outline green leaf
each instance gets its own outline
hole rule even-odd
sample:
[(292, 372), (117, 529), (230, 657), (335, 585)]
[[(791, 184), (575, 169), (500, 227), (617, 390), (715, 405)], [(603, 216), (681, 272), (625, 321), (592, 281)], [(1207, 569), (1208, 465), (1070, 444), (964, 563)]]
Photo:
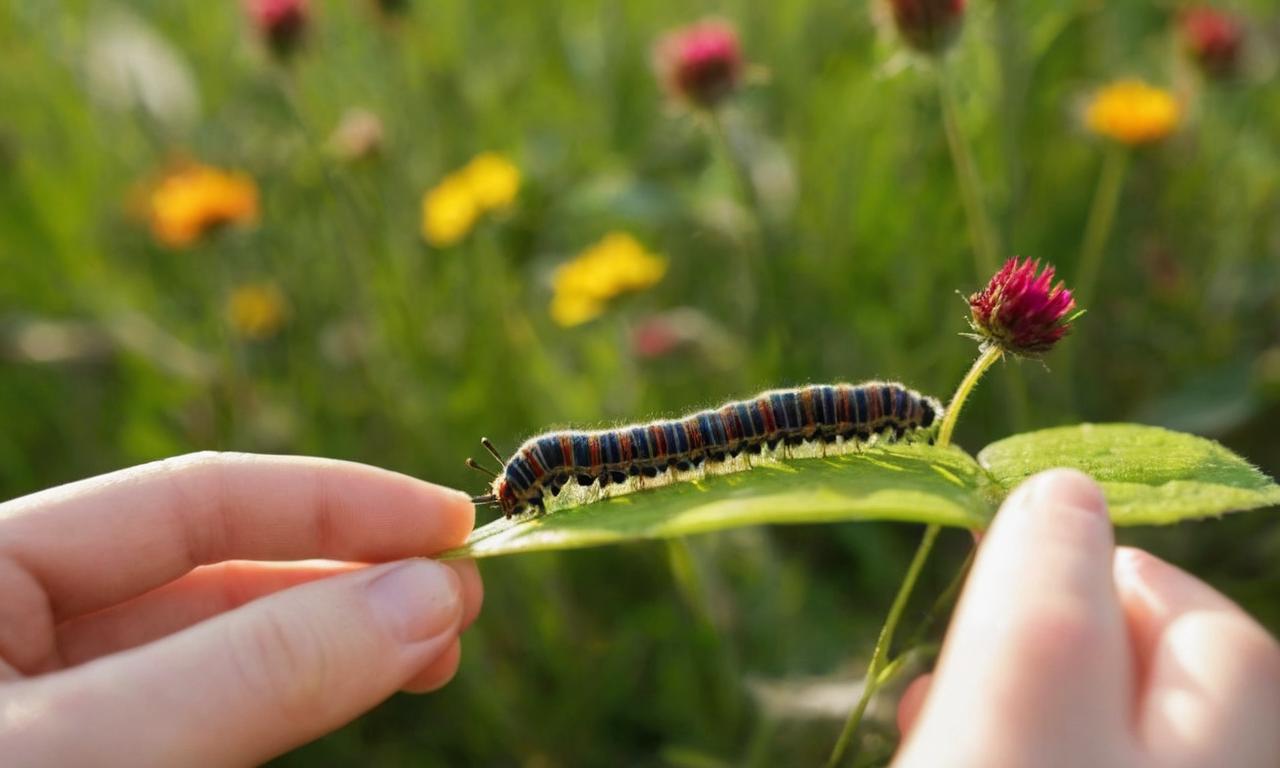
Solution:
[(1280, 504), (1280, 486), (1239, 456), (1211, 440), (1154, 427), (1130, 424), (1085, 424), (1021, 434), (993, 443), (979, 453), (978, 461), (1002, 487), (1010, 489), (1032, 474), (1053, 467), (1074, 467), (1098, 479), (1107, 497), (1112, 519), (1118, 525), (1163, 524)]
[(990, 445), (975, 460), (959, 449), (915, 444), (897, 444), (844, 455), (761, 462), (748, 471), (709, 476), (553, 510), (544, 516), (495, 521), (476, 530), (464, 546), (441, 555), (445, 558), (484, 557), (530, 551), (578, 548), (634, 540), (682, 536), (748, 525), (820, 523), (878, 519), (983, 529), (1006, 494), (1031, 474), (1054, 467), (1075, 467), (1098, 479), (1107, 496), (1113, 521), (1119, 525), (1163, 524), (1280, 504), (1280, 487), (1239, 456), (1210, 440), (1159, 428), (1126, 424), (1084, 424), (1017, 435)]
[(694, 482), (680, 482), (571, 507), (555, 509), (540, 517), (526, 516), (517, 520), (497, 520), (476, 530), (464, 547), (445, 553), (443, 557), (485, 557), (518, 552), (585, 547), (632, 540), (681, 536), (747, 525), (813, 523), (879, 519), (938, 524), (975, 528), (985, 527), (994, 509), (991, 483), (971, 456), (956, 448), (945, 449), (918, 443), (875, 447), (851, 454), (761, 462), (750, 470), (704, 477)]

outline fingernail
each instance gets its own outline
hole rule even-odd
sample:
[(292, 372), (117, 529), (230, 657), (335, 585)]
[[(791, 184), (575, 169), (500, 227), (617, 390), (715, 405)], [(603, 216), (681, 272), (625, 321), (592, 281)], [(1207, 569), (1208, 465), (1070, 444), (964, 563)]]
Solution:
[(401, 642), (407, 644), (424, 641), (454, 630), (461, 620), (462, 609), (461, 584), (457, 575), (448, 567), (430, 560), (416, 559), (397, 564), (371, 582), (368, 587), (369, 598), (375, 612)]
[(1105, 517), (1107, 513), (1106, 501), (1099, 486), (1088, 476), (1076, 470), (1057, 469), (1044, 472), (1032, 478), (1027, 485), (1026, 494), (1020, 501), (1024, 503), (1032, 503), (1042, 508), (1070, 508)]

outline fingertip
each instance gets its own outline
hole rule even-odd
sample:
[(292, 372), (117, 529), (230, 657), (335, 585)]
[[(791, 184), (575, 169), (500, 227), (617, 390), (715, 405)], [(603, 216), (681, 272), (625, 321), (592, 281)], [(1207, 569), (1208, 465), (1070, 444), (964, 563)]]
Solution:
[(1021, 505), (1064, 507), (1095, 515), (1106, 516), (1107, 508), (1105, 497), (1100, 486), (1089, 476), (1075, 469), (1059, 468), (1039, 473), (1025, 482), (1011, 500)]
[(460, 560), (444, 561), (445, 565), (452, 569), (457, 575), (461, 585), (464, 607), (460, 630), (464, 630), (470, 626), (478, 616), (482, 608), (484, 596), (484, 588), (479, 570), (474, 560)]
[(424, 507), (430, 510), (432, 515), (436, 517), (437, 536), (432, 541), (436, 545), (431, 554), (462, 545), (473, 530), (475, 521), (475, 508), (470, 496), (461, 491), (424, 481), (417, 481), (423, 486), (422, 494), (426, 497)]
[(897, 713), (897, 723), (901, 736), (905, 739), (913, 729), (926, 699), (932, 680), (932, 674), (924, 674), (913, 680), (903, 693), (899, 702)]
[(440, 655), (435, 658), (403, 685), (401, 690), (407, 693), (418, 694), (431, 693), (445, 686), (455, 677), (460, 665), (461, 655), (461, 640), (455, 639)]

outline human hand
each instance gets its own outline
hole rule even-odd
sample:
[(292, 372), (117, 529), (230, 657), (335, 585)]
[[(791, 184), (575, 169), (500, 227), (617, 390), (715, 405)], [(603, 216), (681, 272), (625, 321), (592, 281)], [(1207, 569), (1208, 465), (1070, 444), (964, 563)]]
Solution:
[(1030, 479), (1008, 499), (985, 536), (947, 636), (935, 674), (914, 681), (899, 706), (899, 724), (906, 738), (895, 763), (898, 768), (949, 766), (1266, 766), (1280, 766), (1280, 647), (1265, 630), (1228, 599), (1190, 575), (1138, 549), (1116, 548), (1101, 489), (1078, 471), (1055, 470)]
[(337, 728), (398, 690), (433, 691), (454, 676), (460, 657), (459, 634), (475, 619), (483, 597), (475, 564), (414, 559), (368, 567), (364, 564), (431, 554), (461, 544), (474, 524), (474, 509), (464, 494), (370, 466), (322, 459), (205, 453), (149, 464), (41, 492), (0, 505), (0, 754), (7, 765), (235, 765), (259, 762)]

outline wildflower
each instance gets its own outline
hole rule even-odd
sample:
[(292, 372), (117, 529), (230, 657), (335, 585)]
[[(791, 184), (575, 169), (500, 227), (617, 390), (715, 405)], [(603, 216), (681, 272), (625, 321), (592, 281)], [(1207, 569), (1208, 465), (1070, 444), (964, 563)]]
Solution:
[(553, 297), (550, 307), (551, 316), (556, 323), (566, 327), (582, 324), (600, 315), (609, 300), (623, 293), (646, 289), (660, 281), (667, 269), (666, 260), (649, 252), (629, 234), (614, 231), (556, 270), (553, 276)]
[(309, 7), (308, 0), (245, 0), (245, 8), (254, 26), (275, 53), (282, 55), (290, 53), (300, 43), (309, 19)]
[(263, 340), (274, 336), (283, 325), (287, 314), (287, 306), (283, 294), (274, 283), (252, 283), (237, 287), (229, 296), (226, 307), (227, 320), (235, 333), (240, 337), (251, 340)]
[(508, 158), (494, 152), (485, 152), (476, 156), (460, 172), (478, 208), (487, 211), (508, 207), (514, 201), (519, 190), (521, 180), (520, 171)]
[(1016, 257), (1008, 260), (984, 289), (970, 296), (968, 300), (971, 311), (971, 326), (985, 347), (997, 347), (1006, 352), (1028, 357), (1040, 355), (1048, 351), (1069, 332), (1072, 323), (1079, 315), (1071, 292), (1060, 282), (1053, 286), (1054, 268), (1048, 265), (1041, 271), (1040, 262), (1027, 259), (1020, 262)]
[(965, 0), (889, 0), (895, 26), (905, 42), (914, 49), (927, 54), (941, 53), (953, 42), (960, 28), (965, 8)]
[(630, 340), (633, 353), (638, 357), (644, 359), (655, 359), (667, 356), (689, 341), (688, 337), (681, 327), (671, 322), (664, 315), (656, 315), (645, 319), (631, 332)]
[(460, 241), (473, 227), (480, 213), (469, 185), (459, 176), (451, 174), (424, 196), (422, 207), (422, 233), (427, 242), (438, 247), (446, 247)]
[(245, 175), (193, 163), (166, 175), (150, 193), (147, 204), (152, 232), (158, 241), (167, 246), (176, 248), (189, 246), (212, 229), (229, 223), (250, 223), (258, 217), (258, 191), (252, 179)]
[(729, 22), (717, 19), (705, 19), (689, 26), (672, 31), (660, 38), (654, 47), (653, 58), (655, 69), (664, 88), (674, 97), (698, 107), (711, 108), (735, 91), (741, 82), (744, 66), (736, 29)]
[(1180, 26), (1185, 48), (1204, 72), (1215, 77), (1225, 77), (1234, 73), (1237, 67), (1243, 38), (1242, 26), (1236, 18), (1225, 12), (1208, 7), (1197, 7), (1187, 10), (1181, 17)]
[(384, 141), (383, 123), (375, 113), (362, 108), (353, 108), (345, 112), (327, 142), (328, 149), (337, 158), (348, 161), (356, 161), (376, 154), (381, 148)]
[(1086, 115), (1087, 126), (1094, 133), (1131, 145), (1150, 143), (1168, 136), (1177, 126), (1180, 116), (1180, 108), (1171, 93), (1135, 79), (1125, 79), (1110, 84), (1098, 91), (1087, 106)]
[(483, 213), (508, 207), (515, 201), (521, 182), (520, 171), (509, 159), (497, 153), (487, 152), (476, 156), (464, 167), (447, 176), (424, 196), (422, 207), (422, 232), (425, 239), (434, 246), (446, 247), (459, 241), (468, 234)]

